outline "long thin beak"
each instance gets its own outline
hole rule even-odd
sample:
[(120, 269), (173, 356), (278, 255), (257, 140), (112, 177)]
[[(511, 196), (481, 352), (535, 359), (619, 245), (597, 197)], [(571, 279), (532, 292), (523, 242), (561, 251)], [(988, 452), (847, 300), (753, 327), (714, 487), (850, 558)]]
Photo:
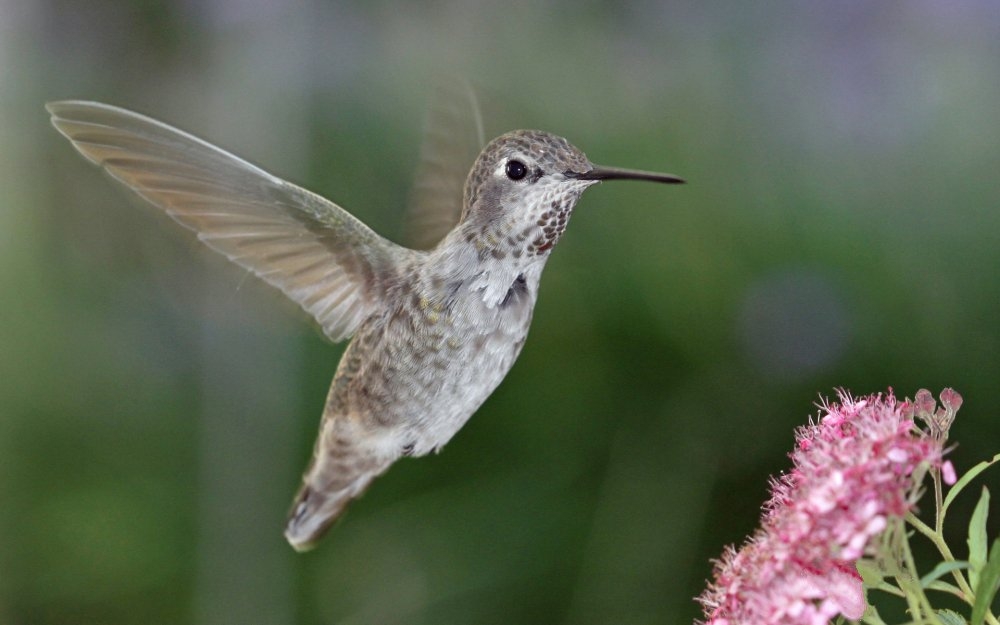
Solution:
[(564, 173), (567, 177), (582, 180), (612, 180), (616, 179), (625, 180), (644, 180), (670, 184), (680, 184), (685, 183), (684, 179), (670, 174), (618, 168), (596, 166), (589, 171), (581, 173), (570, 171)]

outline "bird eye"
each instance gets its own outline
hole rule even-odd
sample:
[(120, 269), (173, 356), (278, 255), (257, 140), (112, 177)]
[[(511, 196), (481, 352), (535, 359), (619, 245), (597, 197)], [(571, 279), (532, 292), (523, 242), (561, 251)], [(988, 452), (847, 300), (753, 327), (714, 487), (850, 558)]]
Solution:
[(527, 174), (528, 170), (526, 165), (522, 162), (518, 160), (509, 160), (506, 165), (505, 172), (508, 178), (515, 181), (523, 179)]

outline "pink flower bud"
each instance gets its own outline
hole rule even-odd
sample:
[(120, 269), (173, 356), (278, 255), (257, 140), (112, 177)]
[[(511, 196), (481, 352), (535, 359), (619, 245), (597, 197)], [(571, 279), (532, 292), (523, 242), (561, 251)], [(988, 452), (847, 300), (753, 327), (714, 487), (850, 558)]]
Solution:
[(947, 460), (942, 463), (941, 469), (943, 482), (948, 485), (952, 485), (956, 483), (957, 479), (955, 468), (950, 460)]

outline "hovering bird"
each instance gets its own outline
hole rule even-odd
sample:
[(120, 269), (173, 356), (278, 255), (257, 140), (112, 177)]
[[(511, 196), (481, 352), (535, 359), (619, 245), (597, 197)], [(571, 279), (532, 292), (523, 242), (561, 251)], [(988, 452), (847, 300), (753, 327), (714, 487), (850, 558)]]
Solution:
[[(401, 456), (423, 456), (447, 443), (507, 375), (526, 340), (543, 268), (584, 190), (603, 180), (630, 179), (669, 183), (684, 182), (674, 175), (596, 166), (566, 139), (539, 130), (516, 130), (490, 141), (477, 156), (460, 192), (454, 170), (425, 153), (425, 178), (415, 188), (424, 208), (411, 213), (425, 224), (425, 244), (441, 239), (428, 250), (409, 249), (384, 239), (338, 205), (286, 181), (183, 131), (128, 110), (94, 102), (62, 101), (47, 104), (52, 123), (82, 155), (187, 228), (194, 230), (201, 241), (276, 287), (312, 315), (332, 342), (352, 339), (340, 361), (325, 404), (313, 455), (288, 517), (285, 536), (295, 550), (311, 549), (352, 500)], [(449, 143), (453, 138), (446, 132), (431, 137), (431, 146)]]

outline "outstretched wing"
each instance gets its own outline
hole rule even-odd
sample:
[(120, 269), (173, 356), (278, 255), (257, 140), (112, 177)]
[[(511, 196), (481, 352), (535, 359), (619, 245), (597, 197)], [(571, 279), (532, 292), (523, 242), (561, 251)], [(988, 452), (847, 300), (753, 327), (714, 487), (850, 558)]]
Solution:
[(426, 119), (420, 157), (410, 198), (407, 223), (407, 242), (418, 249), (427, 249), (437, 244), (458, 222), (462, 211), (464, 185), (469, 172), (485, 143), (482, 118), (478, 102), (471, 85), (463, 79), (453, 79), (439, 84)]
[(317, 320), (328, 337), (335, 342), (350, 337), (381, 300), (401, 261), (413, 252), (387, 241), (337, 205), (317, 195), (278, 178), (198, 138), (134, 112), (94, 102), (68, 101), (47, 103), (54, 127), (71, 141), (78, 151), (184, 226), (196, 231), (199, 239), (284, 292)]

